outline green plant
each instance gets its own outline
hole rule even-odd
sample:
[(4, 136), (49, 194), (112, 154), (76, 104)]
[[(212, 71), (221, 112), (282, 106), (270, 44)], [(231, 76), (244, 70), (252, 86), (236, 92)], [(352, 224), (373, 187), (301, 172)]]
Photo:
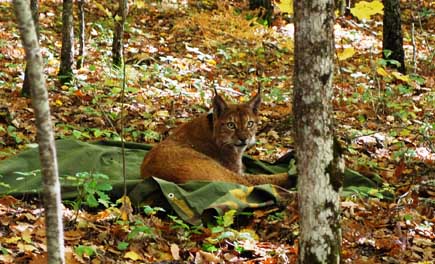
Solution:
[(159, 207), (152, 207), (148, 205), (145, 205), (143, 208), (144, 213), (149, 216), (152, 215), (154, 215), (158, 213), (159, 212), (165, 212), (165, 210), (163, 208)]
[(235, 216), (237, 211), (233, 209), (228, 211), (223, 215), (221, 216), (217, 216), (216, 218), (218, 226), (226, 227), (230, 227), (234, 222)]
[(268, 215), (267, 218), (268, 221), (280, 221), (284, 220), (285, 214), (282, 212), (275, 212), (275, 213)]
[(123, 251), (127, 249), (129, 245), (129, 244), (128, 242), (120, 241), (117, 245), (117, 249)]
[(132, 239), (136, 239), (140, 236), (151, 236), (153, 233), (151, 228), (143, 223), (143, 222), (139, 220), (134, 223), (134, 224), (131, 228), (131, 230), (127, 237), (130, 241)]
[(91, 246), (79, 245), (74, 248), (74, 252), (81, 257), (85, 256), (90, 257), (96, 254), (95, 248)]
[(14, 139), (15, 143), (19, 144), (23, 142), (23, 138), (22, 137), (17, 131), (16, 127), (9, 125), (7, 128), (7, 132), (8, 136)]
[(5, 247), (0, 246), (0, 251), (2, 255), (9, 255), (8, 249), (4, 248)]
[(202, 250), (206, 251), (207, 252), (214, 252), (218, 251), (218, 248), (214, 245), (210, 243), (204, 243), (202, 246)]
[(203, 226), (201, 225), (189, 225), (187, 224), (181, 219), (176, 216), (170, 215), (167, 216), (172, 220), (173, 224), (171, 225), (171, 229), (175, 229), (179, 231), (180, 238), (181, 240), (185, 240), (187, 241), (192, 234), (201, 234), (203, 231)]
[(185, 231), (189, 231), (190, 230), (190, 226), (188, 225), (181, 219), (176, 216), (170, 215), (167, 216), (173, 221), (173, 225), (171, 225), (171, 228), (174, 229), (181, 229)]
[(107, 175), (100, 173), (78, 172), (75, 176), (68, 176), (63, 179), (65, 181), (70, 181), (74, 183), (77, 187), (78, 191), (78, 195), (75, 201), (68, 201), (67, 203), (71, 204), (77, 215), (78, 211), (83, 204), (92, 207), (96, 207), (103, 204), (106, 208), (111, 205), (110, 198), (106, 192), (112, 190), (112, 186), (107, 182), (109, 178)]
[(96, 207), (100, 204), (104, 205), (105, 207), (109, 207), (110, 203), (110, 197), (105, 193), (113, 189), (109, 182), (108, 184), (109, 177), (107, 175), (100, 173), (96, 173), (80, 172), (75, 175), (79, 179), (83, 182), (82, 186), (80, 187), (85, 201), (88, 206), (92, 207)]
[(406, 147), (406, 145), (402, 142), (398, 142), (395, 144), (399, 146), (399, 147), (397, 151), (394, 151), (392, 156), (394, 160), (398, 162), (398, 161), (402, 160), (406, 163), (408, 163), (412, 161), (416, 156), (416, 153), (414, 149), (410, 149)]

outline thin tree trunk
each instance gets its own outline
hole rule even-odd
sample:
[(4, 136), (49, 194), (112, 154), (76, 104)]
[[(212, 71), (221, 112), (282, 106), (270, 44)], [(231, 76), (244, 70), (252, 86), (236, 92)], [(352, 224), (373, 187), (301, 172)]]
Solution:
[[(32, 16), (34, 23), (38, 41), (39, 41), (39, 5), (38, 0), (30, 0), (30, 5)], [(28, 67), (26, 63), (24, 80), (23, 85), (21, 92), (21, 95), (25, 97), (30, 97), (30, 86), (28, 74)]]
[(113, 65), (116, 66), (121, 66), (123, 59), (123, 42), (124, 28), (128, 11), (128, 1), (126, 0), (119, 0), (119, 8), (117, 14), (115, 18), (115, 28), (113, 41), (112, 46), (112, 53)]
[(79, 69), (83, 67), (85, 54), (85, 14), (84, 10), (85, 0), (78, 0), (78, 6), (79, 26), (79, 51), (77, 63), (77, 68)]
[(62, 84), (67, 83), (71, 81), (73, 76), (74, 50), (74, 41), (73, 18), (73, 0), (63, 0), (62, 23), (62, 38), (61, 59), (59, 71), (58, 75), (59, 79)]
[(340, 262), (341, 235), (340, 222), (339, 192), (342, 168), (337, 168), (341, 165), (339, 155), (334, 158), (333, 144), (334, 146), (332, 123), (332, 93), (334, 42), (333, 32), (334, 18), (334, 0), (320, 0), (316, 1), (294, 1), (295, 21), (295, 63), (294, 86), (295, 140), (296, 144), (298, 179), (298, 192), (300, 219), (299, 263), (326, 263), (331, 264)]
[(30, 12), (28, 1), (24, 0), (14, 0), (15, 11), (19, 26), (23, 44), (26, 54), (26, 60), (28, 64), (28, 69), (32, 98), (32, 102), (35, 113), (41, 165), (41, 169), (43, 178), (43, 189), (45, 213), (46, 234), (47, 238), (48, 263), (65, 263), (64, 254), (63, 225), (62, 221), (61, 200), (60, 185), (58, 175), (58, 171), (54, 139), (54, 135), (50, 118), (50, 112), (48, 100), (48, 94), (45, 85), (45, 80), (43, 74), (43, 67), (42, 58), (36, 34), (35, 27)]
[[(405, 62), (405, 58), (403, 46), (403, 39), (401, 26), (400, 1), (398, 0), (384, 0), (384, 7), (383, 30), (383, 50), (389, 50), (392, 52), (391, 55), (386, 58), (389, 59), (393, 59), (399, 62), (401, 66), (397, 67), (394, 63), (389, 66), (396, 67), (401, 73), (406, 74)], [(384, 58), (386, 57), (384, 52)]]

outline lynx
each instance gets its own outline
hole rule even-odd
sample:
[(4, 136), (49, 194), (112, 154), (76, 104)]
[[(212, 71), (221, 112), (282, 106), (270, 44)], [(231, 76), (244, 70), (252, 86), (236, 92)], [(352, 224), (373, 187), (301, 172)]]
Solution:
[(200, 116), (181, 126), (172, 134), (163, 141), (155, 146), (145, 157), (141, 166), (141, 175), (146, 178), (153, 176), (176, 183), (183, 183), (194, 180), (199, 181), (216, 181), (237, 183), (249, 186), (269, 183), (285, 187), (288, 183), (288, 177), (286, 173), (270, 175), (263, 175), (243, 174), (244, 168), (242, 161), (242, 155), (246, 148), (255, 144), (258, 118), (261, 101), (260, 88), (257, 93), (249, 102), (242, 104), (228, 104), (216, 91), (213, 100), (213, 112)]

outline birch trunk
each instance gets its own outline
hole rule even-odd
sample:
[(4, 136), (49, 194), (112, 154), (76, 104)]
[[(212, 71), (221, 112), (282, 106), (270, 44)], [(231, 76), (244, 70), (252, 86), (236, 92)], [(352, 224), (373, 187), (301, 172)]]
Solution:
[(334, 41), (333, 33), (334, 17), (334, 0), (329, 0), (308, 1), (294, 1), (295, 19), (295, 60), (294, 91), (295, 137), (297, 158), (299, 207), (300, 217), (299, 263), (326, 263), (331, 264), (340, 262), (341, 235), (339, 197), (341, 173), (338, 169), (340, 157), (334, 157), (333, 144), (334, 146), (332, 123), (332, 93)]
[[(32, 16), (34, 23), (38, 41), (39, 39), (39, 5), (38, 0), (30, 0), (30, 5)], [(25, 97), (30, 97), (30, 88), (28, 68), (27, 64), (26, 64), (24, 81), (23, 83), (23, 87), (21, 91), (21, 95)]]
[(48, 263), (65, 263), (64, 256), (63, 225), (62, 221), (61, 200), (60, 185), (59, 181), (53, 130), (50, 118), (50, 112), (48, 100), (48, 94), (45, 85), (45, 80), (43, 74), (43, 69), (42, 58), (34, 25), (27, 0), (14, 0), (14, 5), (23, 44), (26, 54), (26, 58), (30, 83), (30, 87), (32, 98), (32, 103), (35, 113), (41, 165), (41, 169), (43, 178), (43, 189), (45, 213), (45, 217), (48, 257)]

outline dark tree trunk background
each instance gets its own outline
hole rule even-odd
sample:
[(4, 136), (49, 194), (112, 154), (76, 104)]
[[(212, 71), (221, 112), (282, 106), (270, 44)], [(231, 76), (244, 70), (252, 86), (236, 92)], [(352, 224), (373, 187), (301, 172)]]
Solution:
[(62, 38), (61, 59), (59, 71), (58, 76), (59, 80), (62, 84), (67, 83), (71, 81), (73, 76), (74, 50), (74, 40), (73, 17), (73, 0), (63, 0), (62, 23)]
[(34, 109), (37, 134), (43, 183), (43, 196), (48, 256), (47, 263), (57, 263), (61, 264), (65, 263), (63, 228), (61, 198), (61, 191), (58, 172), (54, 134), (52, 126), (47, 90), (45, 84), (45, 79), (43, 73), (43, 63), (34, 25), (29, 6), (28, 0), (14, 0), (15, 13), (17, 18), (23, 45), (25, 50), (28, 69), (29, 81), (32, 98), (32, 104)]
[(393, 64), (389, 66), (396, 67), (401, 73), (406, 74), (405, 62), (405, 58), (403, 46), (403, 40), (401, 24), (400, 0), (384, 0), (384, 7), (383, 30), (383, 50), (389, 50), (393, 53), (386, 59), (393, 59), (397, 61), (401, 64), (399, 68)]
[[(39, 28), (39, 5), (38, 0), (30, 0), (30, 5), (32, 16), (34, 23), (38, 41), (39, 41), (39, 33), (40, 35)], [(23, 85), (21, 92), (21, 95), (25, 97), (30, 97), (30, 88), (28, 68), (27, 64), (26, 64), (24, 80)]]
[(112, 46), (112, 53), (113, 65), (118, 67), (122, 65), (123, 59), (123, 41), (124, 29), (127, 15), (128, 11), (128, 1), (126, 0), (119, 0), (119, 8), (117, 12), (117, 14), (115, 18), (115, 28), (113, 41)]
[(249, 3), (249, 8), (252, 10), (260, 8), (262, 9), (261, 13), (259, 14), (259, 18), (260, 17), (268, 22), (269, 27), (270, 26), (272, 21), (273, 9), (272, 0), (250, 0)]
[(78, 7), (79, 27), (79, 50), (77, 64), (77, 69), (78, 69), (82, 68), (84, 64), (85, 52), (85, 12), (84, 10), (85, 0), (79, 0), (77, 1)]
[(321, 263), (336, 264), (340, 263), (341, 236), (340, 219), (340, 198), (341, 180), (344, 167), (344, 163), (339, 154), (334, 150), (333, 127), (333, 109), (332, 105), (334, 65), (334, 37), (333, 33), (334, 19), (334, 0), (312, 0), (298, 1), (294, 0), (295, 20), (295, 48), (294, 95), (293, 106), (298, 178), (298, 198), (300, 218), (299, 255), (299, 264), (316, 264)]

